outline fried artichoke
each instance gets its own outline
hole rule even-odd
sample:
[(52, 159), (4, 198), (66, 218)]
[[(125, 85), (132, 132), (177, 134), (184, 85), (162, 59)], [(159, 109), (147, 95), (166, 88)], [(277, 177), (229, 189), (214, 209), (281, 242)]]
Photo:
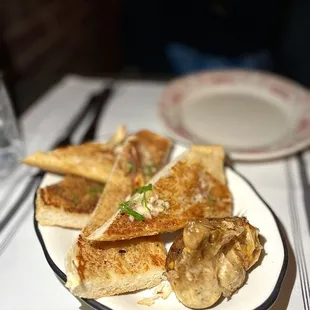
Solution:
[(258, 237), (258, 229), (249, 224), (245, 218), (237, 217), (229, 217), (231, 218), (213, 219), (206, 219), (189, 222), (182, 233), (174, 242), (168, 254), (166, 263), (167, 277), (178, 299), (186, 306), (197, 309), (209, 307), (218, 301), (221, 296), (229, 297), (239, 289), (244, 284), (246, 277), (246, 273), (258, 260), (260, 256), (262, 247)]

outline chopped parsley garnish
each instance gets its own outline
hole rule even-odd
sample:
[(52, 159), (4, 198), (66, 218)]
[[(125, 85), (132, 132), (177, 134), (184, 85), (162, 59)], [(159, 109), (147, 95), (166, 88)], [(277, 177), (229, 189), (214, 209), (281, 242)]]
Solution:
[(145, 192), (143, 194), (142, 203), (146, 209), (150, 212), (151, 212), (151, 211), (147, 204), (147, 200)]
[(79, 197), (76, 195), (74, 195), (73, 198), (73, 202), (76, 206), (79, 202)]
[(147, 176), (153, 176), (155, 168), (155, 166), (153, 165), (147, 165), (143, 167), (143, 174)]
[(122, 212), (127, 214), (133, 216), (135, 220), (142, 221), (145, 219), (144, 216), (139, 213), (135, 211), (131, 208), (130, 207), (133, 203), (133, 201), (131, 200), (125, 202), (120, 204), (119, 207)]
[(216, 198), (212, 197), (213, 196), (208, 195), (208, 197), (207, 197), (210, 202), (216, 202)]
[(129, 200), (120, 204), (120, 208), (123, 207), (128, 208), (129, 207), (134, 203), (133, 200)]
[(135, 167), (132, 162), (128, 161), (127, 163), (126, 161), (126, 170), (127, 168), (126, 172), (129, 174), (133, 172), (135, 172)]
[(137, 193), (142, 194), (147, 192), (148, 191), (152, 190), (152, 184), (147, 184), (149, 185), (139, 187), (133, 190), (132, 194), (136, 194)]
[(142, 200), (142, 202), (141, 200), (143, 206), (150, 212), (151, 212), (151, 211), (147, 204), (146, 192), (152, 190), (152, 184), (147, 184), (149, 185), (139, 187), (134, 190), (132, 194), (134, 194), (138, 193), (143, 195)]
[[(132, 216), (134, 217), (134, 219), (141, 221), (145, 219), (143, 215), (130, 208), (133, 203), (134, 205), (134, 200), (132, 199), (130, 200), (129, 200), (120, 204), (119, 207), (122, 212)], [(148, 185), (139, 187), (133, 190), (132, 195), (138, 193), (143, 195), (142, 201), (142, 205), (150, 212), (150, 210), (147, 205), (147, 203), (146, 192), (152, 190), (152, 184), (150, 184)]]
[(88, 193), (92, 195), (96, 195), (101, 194), (103, 189), (100, 187), (91, 187), (90, 189), (89, 187)]

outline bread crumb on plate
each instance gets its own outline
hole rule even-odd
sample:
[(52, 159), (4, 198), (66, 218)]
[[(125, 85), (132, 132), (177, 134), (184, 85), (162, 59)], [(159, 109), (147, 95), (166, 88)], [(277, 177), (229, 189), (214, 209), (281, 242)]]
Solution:
[(163, 282), (154, 289), (152, 297), (145, 298), (137, 302), (138, 304), (143, 305), (150, 306), (154, 304), (156, 300), (160, 298), (164, 299), (164, 300), (168, 298), (172, 292), (172, 289), (169, 283), (170, 282), (164, 281), (166, 282)]

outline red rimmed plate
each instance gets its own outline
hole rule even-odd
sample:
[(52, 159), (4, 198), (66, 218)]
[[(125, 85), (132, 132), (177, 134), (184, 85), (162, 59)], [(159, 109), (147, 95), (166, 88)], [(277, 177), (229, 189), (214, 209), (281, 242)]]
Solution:
[(290, 155), (310, 145), (310, 93), (303, 87), (287, 79), (272, 74), (254, 71), (228, 70), (221, 71), (210, 71), (186, 76), (172, 81), (163, 93), (159, 105), (160, 118), (169, 135), (179, 140), (190, 141), (196, 143), (210, 143), (223, 144), (233, 160), (266, 160)]

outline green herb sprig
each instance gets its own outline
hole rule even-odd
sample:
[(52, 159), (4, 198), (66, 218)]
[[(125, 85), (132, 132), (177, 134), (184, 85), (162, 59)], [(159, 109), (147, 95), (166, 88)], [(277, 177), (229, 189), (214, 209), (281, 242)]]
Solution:
[(143, 204), (146, 209), (150, 212), (151, 212), (151, 211), (147, 204), (146, 192), (151, 191), (152, 189), (152, 184), (147, 184), (149, 185), (139, 187), (134, 190), (132, 194), (134, 195), (134, 194), (138, 193), (143, 195), (142, 200), (142, 206)]
[(74, 195), (73, 198), (73, 203), (76, 205), (78, 205), (79, 201), (79, 197), (76, 195)]
[(122, 212), (127, 214), (133, 216), (135, 220), (142, 221), (145, 219), (143, 215), (135, 211), (131, 208), (130, 207), (133, 203), (133, 201), (131, 200), (125, 202), (120, 204), (119, 207)]
[(143, 174), (150, 177), (153, 176), (155, 171), (156, 171), (156, 167), (153, 165), (147, 165), (143, 167)]
[(128, 161), (127, 163), (126, 161), (126, 168), (127, 168), (126, 172), (129, 174), (133, 172), (135, 172), (135, 167), (132, 162)]
[(215, 198), (210, 195), (209, 194), (207, 198), (210, 202), (214, 202), (212, 203), (216, 202), (216, 198)]
[[(130, 208), (134, 201), (132, 198), (131, 200), (129, 200), (120, 204), (119, 207), (122, 212), (127, 214), (133, 216), (136, 220), (141, 221), (145, 219), (143, 215)], [(151, 212), (148, 206), (147, 205), (146, 192), (152, 190), (152, 184), (150, 184), (148, 185), (139, 187), (133, 190), (132, 195), (138, 193), (143, 195), (142, 202), (142, 203), (146, 209), (150, 212)]]
[(88, 191), (88, 193), (92, 195), (96, 195), (101, 194), (103, 189), (100, 187), (90, 187)]
[(132, 195), (136, 194), (137, 193), (142, 194), (152, 190), (152, 184), (147, 184), (149, 185), (139, 187), (133, 190)]

